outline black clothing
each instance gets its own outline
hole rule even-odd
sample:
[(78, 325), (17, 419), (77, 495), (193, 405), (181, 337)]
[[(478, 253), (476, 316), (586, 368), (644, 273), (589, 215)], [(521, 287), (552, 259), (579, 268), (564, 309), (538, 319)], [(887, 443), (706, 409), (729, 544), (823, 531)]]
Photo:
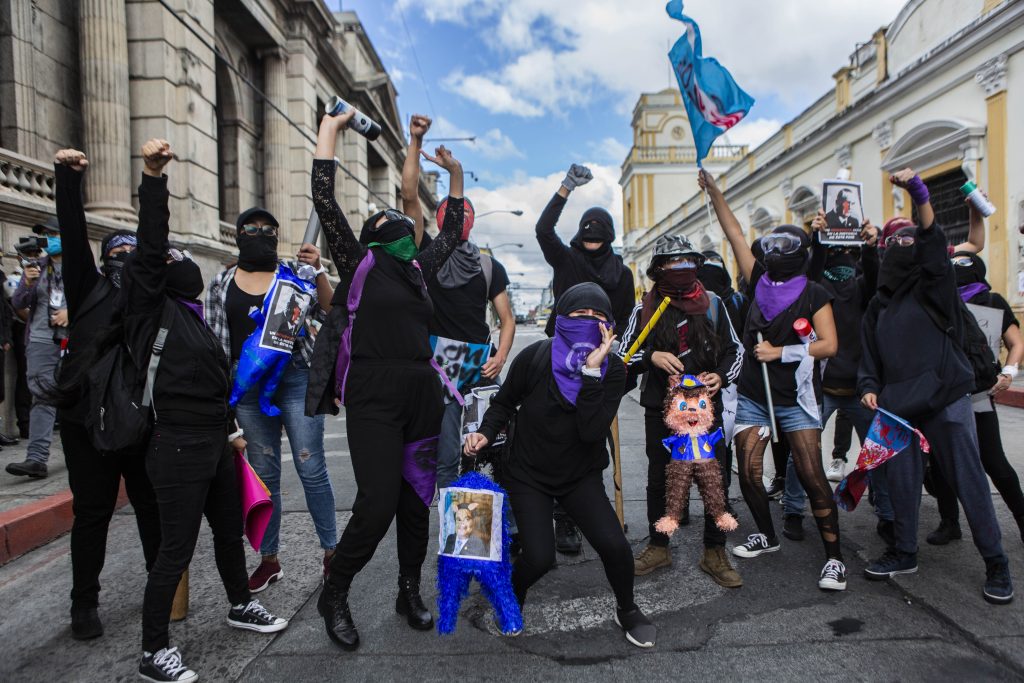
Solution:
[[(536, 227), (536, 236), (546, 260), (553, 269), (553, 292), (556, 302), (572, 285), (597, 279), (593, 271), (595, 265), (582, 248), (566, 246), (555, 232), (555, 227), (567, 200), (555, 193), (541, 215)], [(600, 282), (610, 298), (615, 321), (616, 333), (620, 339), (635, 301), (634, 281), (632, 272), (622, 264), (621, 257), (609, 251), (607, 263), (612, 263), (620, 272), (617, 282), (607, 279), (608, 284)], [(546, 327), (546, 334), (553, 337), (555, 314), (551, 315)]]
[(436, 277), (428, 281), (428, 290), (434, 305), (434, 315), (429, 326), (430, 334), (454, 340), (477, 344), (487, 343), (490, 338), (490, 329), (487, 323), (487, 305), (508, 288), (509, 281), (506, 271), (502, 264), (492, 257), (492, 279), (488, 291), (485, 278), (482, 272), (476, 275), (466, 284), (456, 288), (446, 288), (441, 286)]
[(19, 433), (22, 438), (28, 438), (32, 398), (27, 379), (26, 341), (27, 337), (27, 326), (25, 322), (18, 319), (12, 321), (12, 331), (13, 337), (12, 350), (14, 354), (16, 371), (15, 394), (15, 412)]
[(849, 216), (841, 217), (836, 209), (832, 209), (825, 215), (826, 224), (831, 228), (844, 228), (852, 230), (860, 230), (860, 225), (859, 220), (853, 216)]
[[(830, 295), (821, 285), (808, 281), (804, 291), (795, 302), (769, 322), (765, 321), (755, 299), (750, 307), (743, 337), (744, 353), (743, 365), (738, 386), (739, 393), (765, 406), (767, 402), (761, 364), (756, 358), (753, 350), (757, 343), (757, 332), (762, 332), (764, 340), (775, 346), (797, 345), (802, 343), (793, 329), (793, 323), (800, 318), (805, 318), (813, 324), (813, 315), (832, 300)], [(797, 406), (797, 389), (795, 377), (798, 363), (783, 363), (780, 359), (767, 363), (774, 406)], [(816, 359), (813, 376), (816, 400), (821, 403), (820, 364)], [(765, 271), (760, 263), (756, 261), (752, 275), (752, 282), (756, 284)], [(752, 284), (751, 291), (756, 288)]]
[(174, 595), (181, 576), (190, 564), (204, 515), (212, 531), (216, 565), (231, 605), (247, 604), (251, 599), (244, 550), (242, 545), (243, 519), (235, 472), (234, 456), (226, 442), (227, 429), (193, 430), (162, 424), (154, 428), (145, 462), (160, 510), (161, 543), (157, 559), (149, 573), (143, 604), (143, 651), (155, 652), (168, 646), (168, 624)]
[(625, 370), (619, 358), (610, 356), (605, 377), (600, 380), (584, 375), (575, 407), (563, 399), (554, 381), (550, 358), (543, 360), (536, 375), (531, 370), (534, 354), (549, 346), (541, 340), (521, 351), (511, 364), (505, 381), (485, 414), (479, 431), (493, 444), (496, 435), (516, 416), (516, 425), (505, 473), (506, 480), (517, 480), (548, 496), (559, 498), (572, 491), (584, 477), (604, 471), (609, 462), (606, 441), (610, 425), (617, 412), (625, 384)]
[(71, 420), (61, 423), (60, 436), (73, 498), (73, 523), (70, 540), (73, 578), (71, 597), (73, 607), (97, 607), (100, 588), (99, 578), (104, 565), (109, 523), (116, 508), (121, 477), (125, 479), (125, 487), (135, 515), (147, 571), (153, 567), (160, 544), (160, 524), (155, 495), (146, 470), (146, 461), (142, 453), (101, 454), (92, 447), (87, 429)]
[(885, 260), (891, 259), (897, 251), (909, 253), (919, 275), (910, 280), (899, 281), (895, 295), (881, 284), (865, 315), (862, 331), (862, 355), (858, 379), (858, 394), (875, 393), (880, 406), (908, 420), (934, 415), (974, 389), (974, 374), (963, 352), (950, 336), (938, 328), (922, 305), (925, 300), (949, 321), (959, 321), (959, 297), (947, 253), (944, 232), (935, 224), (930, 230), (916, 229), (913, 247), (894, 247), (887, 249)]
[(611, 323), (614, 317), (611, 308), (611, 303), (606, 292), (599, 284), (592, 282), (581, 282), (571, 287), (562, 294), (556, 303), (555, 315), (567, 317), (576, 310), (590, 309), (600, 313)]
[(278, 238), (261, 234), (253, 235), (248, 235), (240, 232), (236, 237), (236, 243), (239, 249), (238, 267), (249, 272), (275, 272), (278, 265)]
[(231, 354), (231, 361), (240, 359), (242, 346), (248, 338), (256, 329), (256, 321), (249, 315), (253, 308), (261, 309), (266, 294), (250, 294), (240, 289), (232, 276), (228, 286), (225, 302), (225, 315), (229, 331)]

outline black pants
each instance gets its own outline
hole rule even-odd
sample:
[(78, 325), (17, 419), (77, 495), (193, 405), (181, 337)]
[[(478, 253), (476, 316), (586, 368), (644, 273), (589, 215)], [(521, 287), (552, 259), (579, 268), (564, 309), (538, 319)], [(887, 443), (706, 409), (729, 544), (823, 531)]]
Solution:
[(429, 532), (429, 508), (403, 476), (405, 445), (439, 436), (444, 407), (441, 387), (436, 372), (424, 363), (410, 364), (376, 363), (356, 358), (349, 373), (346, 391), (346, 423), (353, 470), (357, 486), (357, 492), (351, 515), (331, 562), (329, 579), (334, 586), (347, 590), (353, 578), (371, 559), (393, 520), (397, 520), (397, 547), (400, 576), (418, 579), (426, 555)]
[[(607, 496), (600, 473), (583, 478), (567, 495), (556, 497), (558, 501), (577, 524), (584, 537), (596, 550), (604, 566), (605, 572), (620, 608), (630, 610), (633, 606), (633, 561), (631, 549)], [(529, 588), (548, 572), (555, 562), (555, 541), (551, 520), (555, 498), (519, 481), (510, 479), (507, 488), (511, 505), (517, 520), (523, 551), (513, 566), (512, 581), (515, 594), (522, 605)]]
[[(665, 514), (666, 504), (666, 467), (670, 459), (670, 454), (661, 441), (671, 435), (664, 423), (662, 411), (647, 410), (645, 416), (646, 454), (648, 459), (647, 498), (647, 517), (649, 525), (650, 544), (659, 547), (668, 547), (670, 537), (655, 530), (654, 525)], [(704, 514), (704, 547), (724, 547), (726, 538), (725, 532), (720, 530), (711, 516)], [(725, 489), (725, 500), (728, 500), (728, 488), (725, 482), (729, 467), (725, 444), (723, 439), (715, 448), (715, 457), (722, 471), (722, 478)]]
[[(1024, 496), (1017, 473), (1007, 460), (1002, 444), (997, 413), (993, 411), (983, 413), (974, 413), (981, 462), (985, 472), (990, 478), (1014, 517), (1024, 516)], [(933, 465), (930, 469), (931, 489), (937, 500), (942, 519), (954, 521), (959, 518), (959, 506), (956, 493), (945, 477), (932, 455)]]
[(15, 412), (19, 434), (24, 438), (28, 437), (32, 397), (27, 380), (26, 340), (26, 323), (17, 321), (12, 325), (13, 349), (16, 365), (15, 400)]
[(145, 452), (128, 453), (117, 456), (100, 454), (92, 445), (87, 430), (77, 423), (62, 418), (61, 439), (73, 501), (74, 520), (71, 532), (71, 553), (73, 577), (71, 596), (73, 607), (97, 607), (100, 588), (99, 578), (104, 565), (109, 524), (116, 506), (121, 477), (124, 477), (126, 490), (135, 514), (147, 572), (154, 566), (160, 543), (159, 518), (155, 494), (146, 471)]
[(143, 605), (143, 649), (152, 653), (168, 646), (168, 624), (174, 595), (181, 576), (191, 561), (204, 514), (213, 533), (215, 562), (231, 605), (246, 604), (251, 600), (242, 541), (243, 521), (232, 451), (226, 444), (226, 429), (196, 431), (162, 424), (154, 429), (146, 457), (146, 468), (154, 489), (159, 507), (161, 538), (157, 559), (149, 574)]
[(852, 436), (854, 428), (853, 422), (845, 410), (840, 409), (836, 413), (836, 417), (834, 437), (834, 445), (832, 455), (833, 459), (842, 459), (845, 463), (848, 458), (848, 454), (852, 446)]

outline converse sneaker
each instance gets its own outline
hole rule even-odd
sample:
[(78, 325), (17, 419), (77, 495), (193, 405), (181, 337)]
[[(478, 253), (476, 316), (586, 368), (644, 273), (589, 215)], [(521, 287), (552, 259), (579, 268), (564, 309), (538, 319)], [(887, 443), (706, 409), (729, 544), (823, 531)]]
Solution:
[(819, 588), (825, 590), (830, 590), (841, 591), (845, 590), (847, 585), (844, 562), (834, 559), (829, 559), (823, 567), (818, 583)]
[(909, 574), (916, 573), (918, 568), (916, 553), (907, 553), (889, 547), (880, 558), (871, 563), (865, 569), (865, 576), (870, 580), (882, 580), (902, 574)]
[(180, 683), (191, 683), (198, 680), (198, 675), (182, 663), (182, 656), (177, 647), (173, 648), (164, 648), (154, 653), (144, 652), (138, 671), (141, 679), (155, 683), (175, 682)]
[(777, 551), (780, 547), (779, 541), (774, 538), (770, 540), (764, 534), (758, 533), (749, 535), (746, 543), (733, 547), (733, 554), (742, 558), (752, 558), (764, 553)]
[(1014, 592), (1010, 575), (1007, 556), (1003, 555), (995, 558), (986, 558), (986, 579), (983, 591), (983, 598), (991, 604), (1007, 604), (1012, 601)]
[(785, 478), (781, 476), (778, 476), (773, 478), (770, 485), (766, 490), (768, 498), (773, 500), (780, 499), (784, 492), (785, 488)]
[(258, 593), (268, 588), (270, 584), (283, 579), (284, 574), (280, 564), (277, 560), (271, 560), (263, 559), (260, 564), (249, 578), (248, 586), (251, 593)]
[(834, 458), (827, 470), (826, 475), (827, 479), (832, 482), (840, 482), (844, 478), (846, 462), (840, 458)]
[(635, 604), (631, 610), (624, 610), (616, 608), (614, 615), (615, 623), (624, 631), (627, 641), (638, 647), (645, 648), (651, 648), (655, 645), (657, 630), (653, 624)]
[(276, 617), (266, 610), (257, 599), (253, 599), (247, 604), (232, 606), (227, 619), (228, 625), (236, 628), (256, 631), (263, 633), (271, 633), (280, 631), (288, 627), (288, 621), (282, 618)]

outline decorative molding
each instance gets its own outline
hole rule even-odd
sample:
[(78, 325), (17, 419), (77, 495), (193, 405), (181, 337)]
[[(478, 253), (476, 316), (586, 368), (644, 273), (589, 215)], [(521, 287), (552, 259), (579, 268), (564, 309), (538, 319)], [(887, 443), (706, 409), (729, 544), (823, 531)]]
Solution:
[(1008, 58), (1005, 52), (985, 62), (975, 74), (975, 80), (984, 90), (987, 98), (1007, 89), (1007, 76)]
[(872, 137), (881, 149), (887, 149), (892, 145), (894, 132), (892, 119), (887, 119), (877, 124), (872, 131)]
[(784, 199), (788, 200), (793, 192), (793, 182), (791, 178), (787, 176), (783, 178), (782, 182), (780, 184), (780, 190)]
[(852, 168), (852, 150), (851, 145), (845, 144), (835, 149), (835, 157), (840, 168)]
[(955, 160), (963, 160), (964, 150), (972, 148), (979, 151), (986, 132), (985, 127), (971, 121), (950, 118), (928, 121), (920, 124), (901, 136), (892, 146), (881, 163), (881, 168), (889, 173), (906, 167), (919, 168), (928, 168)]

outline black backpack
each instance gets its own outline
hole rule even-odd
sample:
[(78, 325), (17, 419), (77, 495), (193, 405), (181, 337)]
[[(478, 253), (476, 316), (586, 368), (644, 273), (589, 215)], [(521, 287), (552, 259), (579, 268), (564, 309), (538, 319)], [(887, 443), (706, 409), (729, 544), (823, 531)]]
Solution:
[(159, 327), (146, 367), (138, 367), (125, 340), (120, 340), (105, 351), (87, 372), (88, 395), (88, 408), (85, 425), (93, 445), (100, 453), (113, 453), (141, 449), (148, 440), (153, 421), (152, 390), (166, 338), (174, 318), (174, 301), (166, 299)]
[(997, 383), (1000, 367), (985, 334), (974, 317), (958, 294), (956, 301), (958, 321), (949, 321), (923, 297), (919, 297), (919, 301), (934, 323), (953, 340), (964, 353), (974, 374), (975, 387), (972, 393), (977, 393), (988, 390)]

